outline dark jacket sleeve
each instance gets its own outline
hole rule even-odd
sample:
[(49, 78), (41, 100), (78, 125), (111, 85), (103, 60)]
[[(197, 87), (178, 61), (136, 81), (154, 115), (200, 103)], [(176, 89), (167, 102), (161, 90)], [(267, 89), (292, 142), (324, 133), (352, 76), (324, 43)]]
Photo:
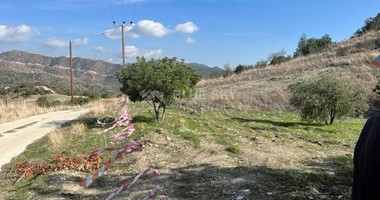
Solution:
[(373, 116), (365, 123), (355, 147), (354, 154), (354, 170), (353, 179), (352, 196), (352, 200), (365, 200), (380, 199), (380, 132), (380, 116)]

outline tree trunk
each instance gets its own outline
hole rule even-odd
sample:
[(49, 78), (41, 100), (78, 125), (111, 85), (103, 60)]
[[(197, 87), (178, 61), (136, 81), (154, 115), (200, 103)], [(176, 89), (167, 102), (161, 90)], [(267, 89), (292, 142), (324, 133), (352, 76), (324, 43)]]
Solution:
[(162, 114), (162, 119), (163, 121), (165, 117), (166, 105), (164, 104), (162, 104), (163, 111)]
[(335, 118), (335, 111), (333, 110), (331, 110), (330, 115), (330, 120), (329, 124), (330, 126), (333, 122)]
[(158, 104), (158, 107), (154, 101), (152, 101), (153, 103), (155, 115), (155, 119), (158, 120), (159, 120), (159, 111), (160, 107)]

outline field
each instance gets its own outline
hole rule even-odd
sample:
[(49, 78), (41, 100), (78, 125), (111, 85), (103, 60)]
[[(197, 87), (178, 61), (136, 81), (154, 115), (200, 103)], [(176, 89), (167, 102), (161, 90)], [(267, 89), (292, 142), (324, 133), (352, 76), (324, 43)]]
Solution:
[(51, 94), (47, 95), (43, 95), (47, 98), (47, 101), (52, 102), (58, 102), (59, 105), (49, 106), (41, 106), (37, 105), (37, 99), (42, 95), (34, 95), (27, 98), (18, 98), (13, 100), (5, 99), (0, 99), (0, 123), (11, 121), (31, 116), (45, 113), (55, 111), (62, 110), (80, 108), (79, 104), (73, 107), (69, 104), (70, 100), (70, 96), (63, 95), (57, 94)]
[[(155, 199), (350, 199), (352, 164), (352, 157), (354, 146), (365, 120), (348, 118), (337, 122), (329, 127), (322, 124), (301, 122), (297, 114), (289, 112), (277, 111), (240, 111), (224, 109), (214, 110), (169, 108), (165, 121), (153, 121), (152, 107), (146, 103), (130, 103), (129, 107), (136, 129), (135, 133), (129, 138), (144, 144), (143, 150), (126, 156), (119, 160), (101, 177), (93, 185), (86, 189), (78, 185), (79, 181), (91, 173), (65, 170), (37, 176), (17, 181), (20, 176), (15, 176), (15, 164), (27, 161), (36, 163), (40, 162), (53, 163), (52, 156), (57, 155), (73, 157), (80, 153), (88, 153), (100, 147), (105, 147), (111, 142), (115, 132), (97, 134), (103, 129), (96, 123), (96, 119), (110, 121), (119, 114), (117, 101), (99, 102), (94, 107), (93, 111), (43, 138), (28, 147), (26, 151), (0, 170), (0, 195), (6, 199), (98, 199), (105, 198), (125, 181), (147, 168), (151, 167), (160, 171), (160, 175), (155, 178), (145, 178), (137, 182), (135, 186), (122, 193), (117, 199), (138, 199), (156, 186), (162, 186), (165, 193)], [(111, 154), (102, 154), (102, 161), (107, 161)]]

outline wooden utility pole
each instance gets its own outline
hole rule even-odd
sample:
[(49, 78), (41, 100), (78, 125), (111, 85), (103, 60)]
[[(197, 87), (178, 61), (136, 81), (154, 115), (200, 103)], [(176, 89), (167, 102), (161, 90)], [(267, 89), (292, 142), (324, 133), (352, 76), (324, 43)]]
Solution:
[(124, 36), (124, 29), (125, 23), (124, 21), (121, 25), (121, 29), (122, 43), (122, 56), (123, 64), (123, 68), (125, 68), (125, 51)]
[(71, 41), (69, 41), (69, 45), (70, 59), (70, 78), (71, 88), (70, 86), (71, 90), (70, 88), (71, 94), (71, 104), (73, 107), (74, 103), (74, 96), (73, 98), (74, 93), (73, 80), (73, 73), (72, 58), (72, 45)]

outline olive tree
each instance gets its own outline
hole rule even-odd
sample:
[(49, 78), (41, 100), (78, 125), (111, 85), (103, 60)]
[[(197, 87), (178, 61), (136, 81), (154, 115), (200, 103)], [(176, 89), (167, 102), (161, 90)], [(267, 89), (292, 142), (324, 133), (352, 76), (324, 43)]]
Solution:
[(352, 84), (345, 80), (331, 75), (319, 75), (321, 76), (305, 79), (290, 85), (289, 87), (291, 95), (290, 103), (300, 114), (302, 120), (309, 121), (323, 121), (329, 125), (333, 123), (335, 118), (351, 114), (363, 113), (367, 107), (367, 91), (359, 84)]
[(148, 61), (144, 58), (137, 58), (137, 62), (121, 70), (121, 71), (118, 75), (118, 79), (122, 86), (121, 91), (127, 95), (131, 101), (152, 101), (155, 114), (155, 118), (159, 119), (161, 108), (162, 110), (162, 119), (164, 118), (166, 107), (175, 101), (176, 98), (183, 98), (190, 97), (195, 89), (196, 83), (201, 79), (201, 75), (197, 74), (193, 68), (185, 64), (183, 60), (179, 61), (175, 58), (171, 58), (165, 58), (158, 60), (154, 60), (152, 59)]

